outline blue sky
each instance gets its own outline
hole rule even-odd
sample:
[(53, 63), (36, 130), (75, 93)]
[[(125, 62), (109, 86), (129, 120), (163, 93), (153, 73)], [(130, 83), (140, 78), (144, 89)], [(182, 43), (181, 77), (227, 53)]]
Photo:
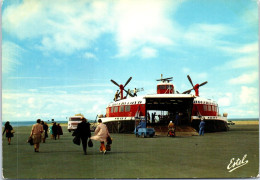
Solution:
[(133, 78), (126, 88), (145, 88), (139, 95), (156, 93), (156, 81), (162, 73), (166, 77), (173, 77), (174, 89), (182, 92), (192, 88), (186, 76), (191, 75), (194, 84), (209, 81), (206, 85), (200, 88), (200, 96), (215, 100), (219, 104), (221, 113), (227, 112), (230, 118), (256, 118), (259, 114), (259, 96), (258, 33), (258, 2), (254, 0), (155, 0), (112, 0), (108, 1), (98, 0), (80, 0), (76, 1), (66, 0), (46, 1), (30, 0), (14, 0), (10, 1), (3, 1), (2, 9), (2, 121), (33, 120), (40, 118), (44, 120), (54, 119), (59, 120), (65, 120), (76, 113), (81, 113), (90, 119), (94, 119), (97, 114), (104, 113), (106, 107), (112, 100), (117, 87), (110, 82), (110, 78), (123, 85), (131, 75)]

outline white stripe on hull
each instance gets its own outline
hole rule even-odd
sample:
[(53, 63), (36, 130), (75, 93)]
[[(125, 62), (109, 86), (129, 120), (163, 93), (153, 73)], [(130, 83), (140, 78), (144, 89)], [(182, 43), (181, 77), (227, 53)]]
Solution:
[[(227, 122), (227, 117), (219, 116), (202, 116), (206, 119), (204, 120), (218, 120)], [(192, 116), (192, 120), (199, 120), (202, 119), (198, 116)]]
[[(107, 122), (118, 121), (126, 121), (133, 120), (134, 122), (135, 118), (136, 117), (107, 117), (103, 118), (98, 118), (101, 119), (103, 123)], [(145, 116), (140, 116), (140, 118), (145, 118)]]

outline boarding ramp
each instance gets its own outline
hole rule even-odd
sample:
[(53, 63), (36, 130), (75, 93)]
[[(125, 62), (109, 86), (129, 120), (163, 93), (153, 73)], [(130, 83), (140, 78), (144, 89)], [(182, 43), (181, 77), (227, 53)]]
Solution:
[[(197, 131), (193, 127), (186, 125), (182, 125), (180, 126), (175, 126), (175, 132), (176, 136), (195, 136), (199, 135)], [(152, 124), (148, 125), (147, 124), (147, 128), (154, 128), (155, 130), (155, 135), (158, 136), (167, 136), (168, 132), (168, 125)]]

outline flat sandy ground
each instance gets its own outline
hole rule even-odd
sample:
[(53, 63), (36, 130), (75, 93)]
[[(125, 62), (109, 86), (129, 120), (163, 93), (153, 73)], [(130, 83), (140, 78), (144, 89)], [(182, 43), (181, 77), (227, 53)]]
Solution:
[(254, 125), (252, 124), (256, 125), (259, 125), (259, 121), (233, 121), (235, 124), (240, 125), (251, 125), (249, 124)]
[[(180, 178), (227, 178), (256, 177), (259, 171), (259, 129), (258, 125), (250, 124), (252, 125), (238, 125), (230, 126), (230, 131), (226, 132), (211, 133), (207, 133), (203, 136), (176, 137), (176, 138), (165, 137), (143, 138), (137, 138), (132, 134), (111, 134), (113, 140), (112, 151), (104, 155), (99, 153), (99, 142), (95, 141), (93, 147), (88, 149), (88, 155), (83, 155), (82, 147), (72, 143), (73, 138), (70, 133), (66, 131), (66, 127), (63, 127), (64, 135), (58, 140), (52, 140), (48, 138), (46, 143), (40, 143), (40, 153), (35, 153), (33, 147), (26, 143), (31, 127), (23, 127), (15, 128), (16, 131), (15, 136), (12, 140), (11, 145), (7, 145), (7, 140), (3, 136), (3, 174), (4, 178), (19, 179), (46, 179), (63, 178), (61, 179), (76, 178)], [(244, 161), (249, 163), (230, 172), (227, 168), (232, 158), (241, 160), (246, 155)]]

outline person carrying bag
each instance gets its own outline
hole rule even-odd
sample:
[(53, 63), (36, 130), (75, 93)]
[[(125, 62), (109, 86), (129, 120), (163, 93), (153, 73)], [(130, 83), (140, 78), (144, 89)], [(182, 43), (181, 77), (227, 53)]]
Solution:
[[(78, 124), (75, 134), (76, 134), (75, 138), (73, 140), (74, 143), (78, 145), (80, 145), (80, 139), (83, 147), (84, 155), (87, 155), (87, 141), (88, 143), (87, 139), (91, 137), (90, 124), (88, 123), (86, 118), (82, 117), (82, 122)], [(93, 144), (92, 145), (93, 147)]]

